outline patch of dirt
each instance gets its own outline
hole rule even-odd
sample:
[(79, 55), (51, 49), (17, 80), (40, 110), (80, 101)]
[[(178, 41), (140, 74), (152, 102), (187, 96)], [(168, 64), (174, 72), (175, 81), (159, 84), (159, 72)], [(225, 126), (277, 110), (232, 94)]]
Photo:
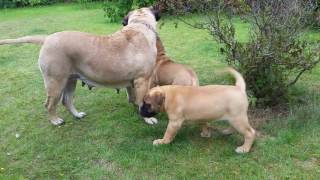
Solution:
[(116, 173), (114, 174), (118, 175), (122, 174), (122, 169), (114, 162), (103, 159), (99, 159), (94, 162), (101, 167), (102, 167), (107, 171), (112, 173)]
[(300, 166), (301, 167), (306, 170), (312, 170), (317, 167), (318, 167), (320, 162), (319, 159), (313, 157), (305, 161), (297, 160), (296, 161), (296, 165)]
[(289, 111), (288, 108), (286, 108), (282, 106), (278, 106), (271, 108), (267, 108), (263, 109), (261, 108), (257, 108), (249, 110), (248, 114), (250, 123), (255, 129), (260, 129), (264, 124), (273, 119), (280, 118), (282, 118), (288, 116)]

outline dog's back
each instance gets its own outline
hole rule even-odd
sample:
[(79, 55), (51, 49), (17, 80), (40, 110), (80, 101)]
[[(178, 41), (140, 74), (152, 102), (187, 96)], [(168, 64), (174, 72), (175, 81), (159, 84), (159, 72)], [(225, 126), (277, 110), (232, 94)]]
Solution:
[[(235, 85), (209, 85), (196, 87), (190, 86), (170, 85), (161, 87), (165, 92), (169, 92), (171, 98), (168, 98), (170, 104), (174, 105), (174, 104), (178, 103), (183, 105), (182, 110), (187, 113), (183, 115), (189, 118), (187, 119), (194, 120), (217, 119), (222, 119), (233, 114), (246, 114), (248, 106), (248, 102), (246, 93), (245, 88), (245, 82), (240, 73), (231, 68), (228, 68), (228, 71), (235, 77), (236, 81)], [(177, 101), (182, 98), (183, 99), (183, 103)]]
[(198, 78), (195, 72), (189, 66), (174, 62), (167, 56), (163, 45), (162, 42), (158, 36), (157, 38), (157, 44), (156, 42), (157, 50), (157, 58), (156, 63), (157, 63), (154, 74), (153, 81), (154, 82), (153, 86), (160, 85), (176, 85), (193, 86), (197, 86), (199, 85)]

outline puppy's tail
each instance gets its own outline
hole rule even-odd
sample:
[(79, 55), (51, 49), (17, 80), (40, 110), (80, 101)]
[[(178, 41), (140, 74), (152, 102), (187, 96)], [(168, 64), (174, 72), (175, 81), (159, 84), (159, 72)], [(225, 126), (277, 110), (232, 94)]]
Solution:
[(244, 79), (241, 74), (234, 69), (230, 67), (226, 69), (230, 72), (228, 73), (230, 73), (235, 77), (236, 81), (236, 82), (235, 86), (239, 87), (241, 90), (241, 91), (245, 93), (246, 91), (246, 85)]
[(12, 44), (29, 43), (42, 45), (44, 42), (47, 36), (44, 36), (39, 35), (35, 36), (27, 36), (15, 39), (8, 39), (0, 40), (0, 45), (8, 44)]

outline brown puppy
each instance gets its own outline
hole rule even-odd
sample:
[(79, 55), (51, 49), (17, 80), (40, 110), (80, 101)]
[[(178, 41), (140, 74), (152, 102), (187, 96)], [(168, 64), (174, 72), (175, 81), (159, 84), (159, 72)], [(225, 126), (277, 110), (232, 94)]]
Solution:
[[(164, 47), (160, 38), (157, 36), (156, 42), (157, 52), (156, 65), (153, 71), (152, 79), (151, 77), (150, 80), (150, 88), (160, 85), (160, 86), (165, 85), (179, 85), (198, 86), (199, 82), (198, 83), (198, 78), (195, 72), (189, 67), (185, 65), (173, 62), (166, 54)], [(130, 12), (123, 20), (123, 26), (127, 26), (128, 24), (128, 17), (130, 16)]]
[(198, 78), (195, 72), (188, 66), (174, 62), (167, 56), (163, 45), (161, 40), (158, 36), (157, 38), (156, 45), (157, 49), (157, 53), (156, 66), (153, 75), (151, 79), (151, 88), (160, 85), (158, 86), (169, 85), (178, 85), (197, 86), (199, 85)]
[(152, 141), (154, 145), (170, 143), (173, 139), (185, 120), (202, 123), (202, 131), (201, 136), (208, 137), (210, 136), (210, 131), (207, 125), (208, 120), (227, 120), (233, 128), (243, 135), (245, 140), (243, 145), (236, 148), (236, 153), (245, 153), (249, 151), (255, 138), (255, 131), (249, 124), (247, 115), (248, 103), (245, 87), (245, 83), (243, 78), (240, 73), (230, 68), (229, 71), (236, 79), (236, 86), (226, 85), (211, 85), (199, 87), (189, 86), (180, 86), (176, 85), (156, 87), (151, 89), (144, 98), (144, 103), (140, 110), (140, 114), (143, 116), (148, 116), (148, 114), (156, 112), (167, 112), (169, 119), (168, 126), (163, 138)]

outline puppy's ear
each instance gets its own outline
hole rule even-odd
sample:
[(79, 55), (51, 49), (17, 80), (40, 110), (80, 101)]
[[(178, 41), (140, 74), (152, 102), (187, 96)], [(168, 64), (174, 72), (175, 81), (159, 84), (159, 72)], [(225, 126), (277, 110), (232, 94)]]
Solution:
[(123, 19), (122, 24), (124, 25), (122, 26), (127, 26), (128, 25), (129, 15), (126, 15)]
[(154, 16), (156, 20), (156, 21), (160, 20), (161, 17), (159, 8), (155, 6), (151, 7), (150, 8), (150, 9)]
[(159, 106), (160, 106), (164, 103), (165, 97), (163, 94), (164, 93), (159, 93), (161, 92), (157, 93), (154, 97), (154, 103)]

